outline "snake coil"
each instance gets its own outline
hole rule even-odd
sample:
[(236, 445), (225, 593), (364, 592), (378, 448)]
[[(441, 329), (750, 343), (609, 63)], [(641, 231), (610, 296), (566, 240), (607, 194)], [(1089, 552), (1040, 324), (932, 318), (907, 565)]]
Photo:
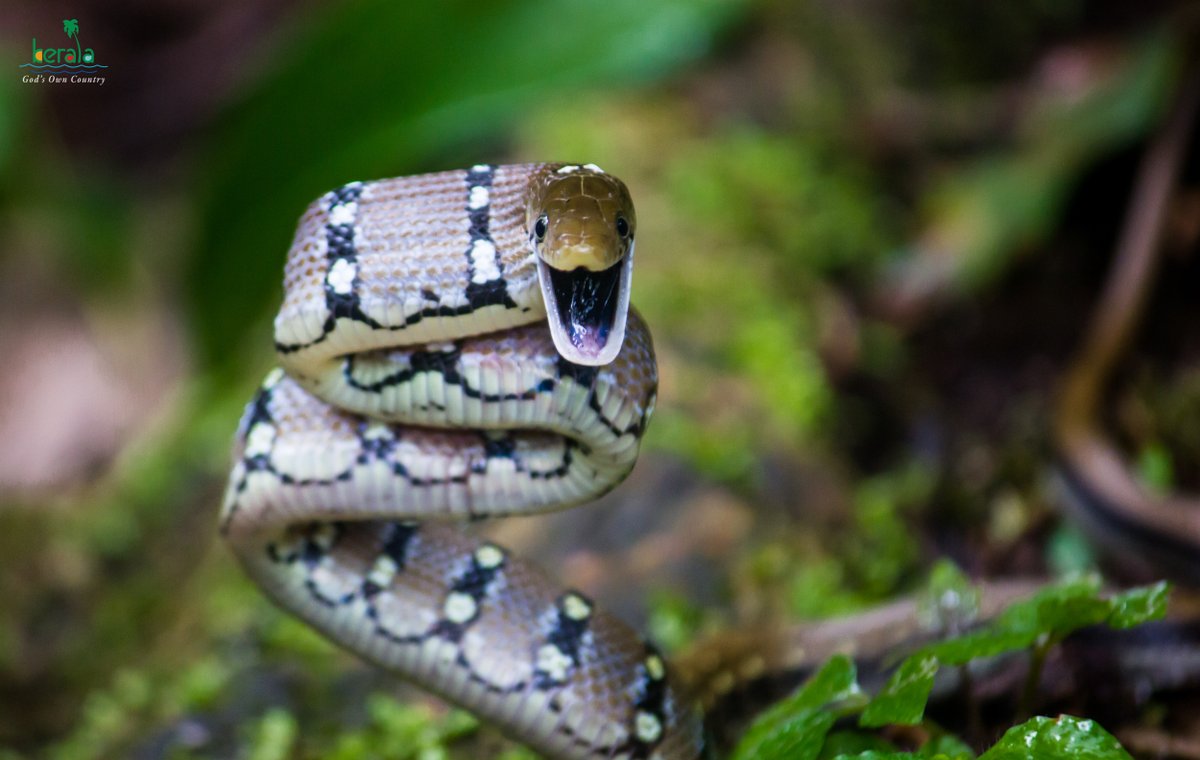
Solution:
[(546, 756), (566, 758), (691, 759), (701, 754), (699, 717), (679, 697), (659, 653), (577, 591), (563, 590), (502, 547), (470, 537), (451, 521), (554, 510), (589, 501), (618, 484), (631, 469), (654, 404), (657, 376), (649, 331), (628, 303), (636, 221), (626, 186), (594, 165), (529, 164), (494, 166), (345, 185), (315, 201), (302, 217), (286, 264), (284, 301), (274, 326), (281, 367), (268, 376), (241, 420), (220, 529), (249, 575), (275, 600), (340, 645), (478, 714)]

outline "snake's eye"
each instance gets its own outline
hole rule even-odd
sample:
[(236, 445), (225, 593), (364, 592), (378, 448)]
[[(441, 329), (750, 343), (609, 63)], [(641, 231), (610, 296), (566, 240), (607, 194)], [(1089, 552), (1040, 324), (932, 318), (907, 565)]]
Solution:
[(539, 242), (545, 239), (548, 227), (548, 221), (546, 215), (539, 216), (534, 226), (534, 235)]
[(629, 224), (624, 216), (618, 216), (616, 220), (616, 229), (619, 235), (623, 238), (629, 235)]

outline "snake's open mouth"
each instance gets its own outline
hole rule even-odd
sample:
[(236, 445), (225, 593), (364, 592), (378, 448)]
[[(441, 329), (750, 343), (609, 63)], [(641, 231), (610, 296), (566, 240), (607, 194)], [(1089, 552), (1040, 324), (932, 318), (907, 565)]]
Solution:
[(556, 269), (538, 258), (539, 279), (548, 314), (553, 341), (560, 355), (572, 363), (593, 366), (607, 364), (614, 360), (623, 342), (628, 306), (633, 253), (632, 248), (620, 262), (604, 270), (591, 271), (581, 267), (570, 271)]

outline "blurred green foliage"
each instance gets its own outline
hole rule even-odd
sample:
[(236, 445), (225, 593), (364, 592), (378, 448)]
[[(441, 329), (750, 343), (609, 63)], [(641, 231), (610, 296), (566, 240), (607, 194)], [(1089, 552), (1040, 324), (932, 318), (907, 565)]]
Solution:
[(778, 135), (741, 125), (693, 146), (667, 167), (666, 188), (692, 220), (703, 220), (709, 234), (716, 234), (733, 249), (754, 245), (770, 252), (780, 274), (810, 280), (846, 272), (861, 274), (877, 261), (892, 241), (887, 231), (889, 220), (880, 187), (872, 184), (867, 167), (854, 160), (849, 154), (794, 135)]
[(994, 280), (1018, 254), (1045, 240), (1059, 218), (1074, 183), (1088, 163), (1104, 152), (1129, 145), (1158, 122), (1182, 67), (1181, 51), (1167, 33), (1151, 35), (1126, 53), (1127, 58), (1067, 97), (1051, 82), (1032, 97), (1017, 125), (1012, 146), (956, 168), (928, 192), (925, 212), (931, 223), (913, 253), (913, 263), (946, 270), (942, 276), (969, 293)]
[(279, 256), (285, 251), (296, 219), (309, 200), (354, 178), (366, 179), (490, 161), (505, 129), (534, 104), (575, 99), (584, 89), (649, 80), (707, 51), (714, 36), (742, 7), (736, 0), (670, 0), (654, 3), (618, 0), (601, 4), (579, 0), (500, 3), (464, 0), (433, 4), (359, 0), (324, 9), (276, 52), (274, 70), (253, 87), (215, 130), (201, 194), (198, 248), (189, 269), (197, 347), (203, 366), (227, 363), (230, 347), (252, 322), (263, 319), (278, 287)]
[(28, 98), (14, 79), (7, 78), (0, 82), (0, 193), (14, 192), (18, 189), (5, 187), (11, 183), (2, 180), (12, 177), (12, 163), (29, 104)]

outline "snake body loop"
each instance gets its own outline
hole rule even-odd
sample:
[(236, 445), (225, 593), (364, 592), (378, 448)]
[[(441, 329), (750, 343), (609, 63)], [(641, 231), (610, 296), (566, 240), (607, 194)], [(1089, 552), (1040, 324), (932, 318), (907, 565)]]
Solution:
[(467, 536), (451, 520), (542, 512), (587, 502), (618, 484), (632, 467), (655, 400), (656, 368), (649, 332), (635, 311), (626, 316), (635, 219), (625, 186), (593, 165), (501, 165), (342, 186), (313, 203), (302, 218), (286, 266), (284, 301), (276, 321), (276, 347), (284, 369), (271, 372), (241, 420), (220, 530), (249, 574), (277, 601), (340, 645), (463, 706), (549, 757), (693, 759), (701, 754), (699, 718), (677, 695), (660, 654), (578, 591), (561, 590), (534, 568), (495, 544)]

